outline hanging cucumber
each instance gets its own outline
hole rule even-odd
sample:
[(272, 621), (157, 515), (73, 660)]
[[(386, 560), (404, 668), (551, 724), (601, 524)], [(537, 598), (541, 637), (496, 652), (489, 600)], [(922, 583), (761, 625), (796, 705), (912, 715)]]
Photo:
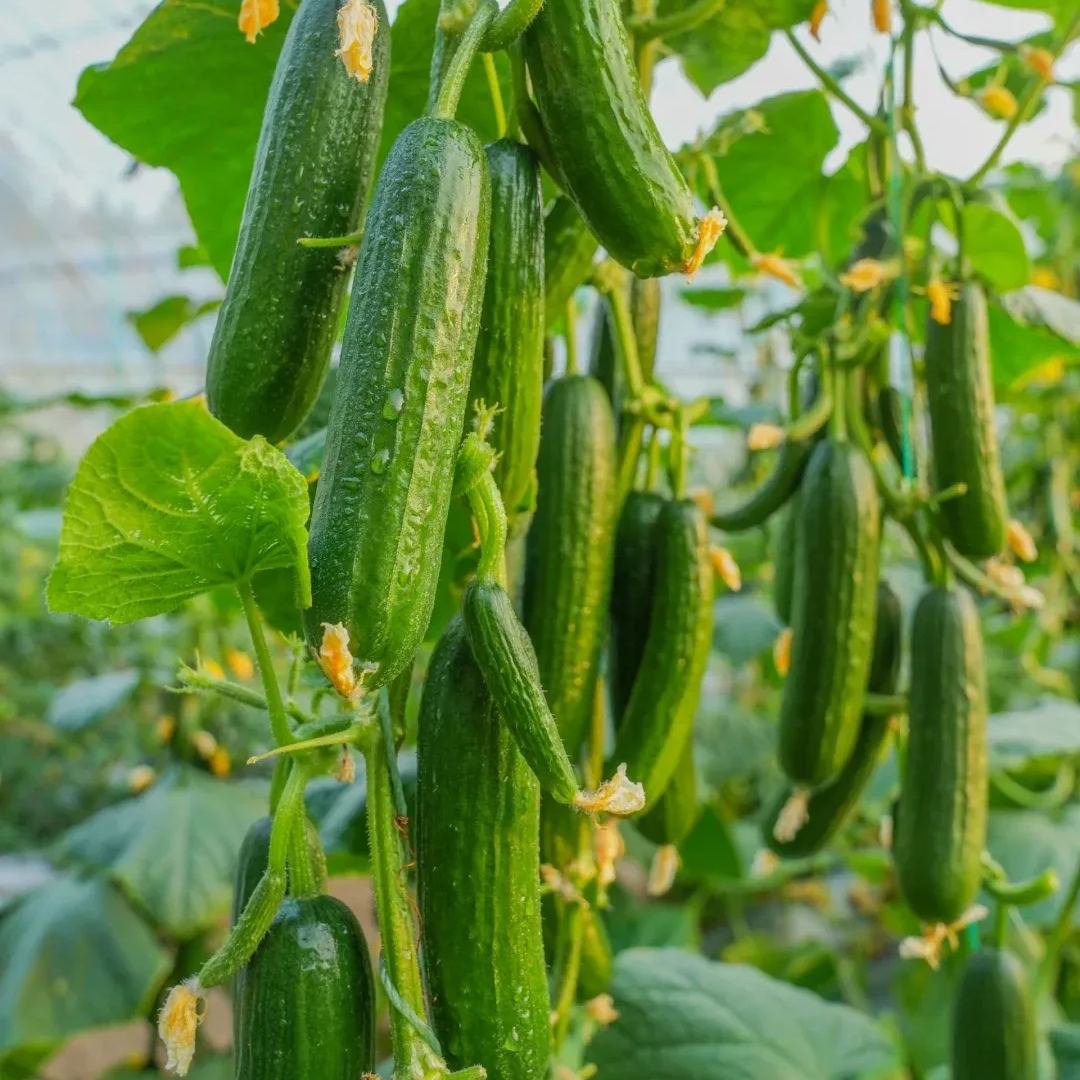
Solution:
[(791, 665), (783, 690), (780, 723), (780, 761), (789, 778), (799, 786), (815, 788), (838, 774), (852, 752), (857, 736), (871, 657), (876, 608), (881, 522), (873, 475), (865, 457), (850, 444), (829, 439), (815, 448), (802, 483), (797, 531), (791, 627), (793, 631)]
[(981, 287), (970, 282), (963, 285), (959, 298), (953, 305), (950, 321), (944, 325), (931, 318), (928, 322), (924, 364), (932, 438), (932, 456), (935, 484), (939, 491), (957, 484), (967, 485), (964, 494), (940, 504), (941, 520), (947, 537), (961, 554), (974, 558), (987, 558), (999, 553), (1004, 545), (1007, 516), (1004, 486), (994, 420), (994, 401), (986, 297)]
[(327, 371), (348, 277), (334, 249), (301, 247), (299, 238), (352, 234), (360, 225), (375, 164), (389, 75), (390, 26), (382, 0), (373, 0), (377, 21), (369, 80), (362, 83), (351, 77), (338, 57), (338, 0), (304, 0), (288, 31), (270, 89), (236, 251), (210, 349), (206, 385), (211, 412), (243, 437), (261, 434), (276, 442), (294, 432), (314, 405)]
[(1035, 1013), (1021, 965), (1011, 954), (1002, 950), (988, 948), (972, 954), (967, 961), (954, 1003), (952, 1033), (952, 1080), (1035, 1080), (1038, 1075)]
[(343, 903), (329, 896), (286, 898), (247, 967), (240, 994), (235, 1080), (355, 1080), (374, 1069), (375, 1060), (375, 987), (366, 941), (354, 915)]
[(544, 259), (545, 323), (549, 329), (564, 316), (566, 305), (576, 290), (589, 275), (599, 244), (571, 199), (560, 195), (553, 202), (545, 214), (544, 229)]
[(640, 667), (617, 732), (612, 761), (627, 764), (628, 772), (644, 785), (649, 808), (655, 806), (674, 775), (691, 732), (712, 637), (713, 569), (710, 561), (707, 531), (703, 514), (693, 501), (674, 499), (666, 503), (656, 525), (656, 580), (649, 629)]
[[(818, 852), (837, 835), (857, 805), (878, 764), (889, 733), (891, 718), (887, 715), (863, 714), (855, 746), (846, 764), (835, 778), (810, 793), (804, 809), (805, 818), (792, 835), (784, 835), (784, 829), (777, 826), (796, 792), (790, 786), (783, 790), (764, 820), (763, 833), (766, 842), (776, 854), (789, 858), (802, 858)], [(892, 694), (896, 690), (902, 651), (902, 611), (898, 596), (887, 582), (879, 583), (873, 651), (867, 688), (871, 693)]]
[(642, 278), (678, 271), (693, 272), (720, 232), (715, 218), (698, 221), (691, 191), (661, 139), (642, 90), (618, 0), (548, 0), (522, 39), (534, 95), (552, 156), (586, 222), (611, 256)]
[(912, 910), (927, 923), (953, 923), (970, 907), (978, 892), (981, 874), (980, 861), (986, 834), (988, 773), (986, 731), (987, 702), (981, 629), (975, 604), (964, 589), (936, 587), (925, 592), (917, 607), (911, 632), (911, 682), (909, 694), (909, 730), (905, 770), (895, 828), (894, 854), (902, 892)]
[(569, 375), (554, 382), (546, 393), (537, 473), (538, 483), (537, 509), (529, 534), (524, 606), (525, 624), (535, 646), (541, 681), (569, 755), (575, 755), (586, 734), (592, 713), (595, 686), (606, 629), (612, 567), (616, 507), (615, 442), (612, 411), (602, 386), (589, 376)]
[(432, 654), (420, 710), (418, 756), (418, 839), (419, 899), (426, 972), (436, 1033), (451, 1067), (482, 1064), (491, 1080), (532, 1080), (545, 1072), (550, 1050), (549, 1000), (542, 938), (538, 839), (540, 787), (496, 710), (468, 645), (461, 620), (455, 616)]
[(343, 624), (349, 632), (349, 647), (371, 688), (389, 682), (406, 667), (424, 636), (433, 607), (450, 498), (455, 455), (464, 425), (467, 394), (483, 298), (490, 210), (489, 182), (483, 149), (473, 131), (453, 120), (426, 117), (413, 122), (398, 137), (381, 171), (363, 240), (342, 351), (337, 390), (328, 428), (326, 452), (311, 519), (309, 548), (313, 602), (305, 617), (309, 641), (318, 648), (325, 624)]
[(470, 401), (499, 407), (488, 439), (498, 454), (494, 474), (510, 518), (529, 503), (540, 436), (544, 334), (544, 244), (539, 170), (534, 154), (519, 143), (504, 138), (486, 147), (491, 186), (492, 212), (485, 297), (473, 365)]

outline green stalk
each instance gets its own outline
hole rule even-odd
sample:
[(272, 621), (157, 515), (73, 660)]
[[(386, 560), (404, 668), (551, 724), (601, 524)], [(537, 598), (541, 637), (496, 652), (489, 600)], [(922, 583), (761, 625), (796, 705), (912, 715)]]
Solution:
[(285, 704), (278, 684), (271, 656), (263, 630), (262, 621), (250, 585), (245, 583), (238, 586), (238, 591), (248, 626), (265, 695), (273, 737), (277, 745), (286, 745), (294, 739), (288, 721)]
[[(268, 711), (269, 707), (266, 696), (250, 688), (229, 680), (216, 679), (203, 672), (183, 664), (177, 674), (181, 687), (169, 689), (172, 693), (189, 693), (195, 691), (207, 691), (222, 697), (262, 711)], [(291, 701), (285, 705), (288, 716), (300, 723), (306, 723), (313, 719), (312, 715)]]
[(1045, 939), (1045, 952), (1035, 980), (1035, 995), (1037, 1000), (1052, 989), (1059, 963), (1061, 950), (1074, 928), (1074, 918), (1077, 904), (1080, 899), (1080, 862), (1079, 862), (1071, 880), (1069, 890), (1063, 902), (1053, 927)]
[(493, 52), (505, 49), (515, 42), (525, 31), (539, 12), (544, 0), (510, 0), (506, 7), (497, 14), (484, 37), (482, 47), (485, 52)]
[(575, 999), (580, 974), (584, 931), (584, 904), (572, 903), (564, 906), (562, 914), (561, 957), (557, 996), (554, 1011), (556, 1016), (553, 1033), (554, 1046), (557, 1050), (565, 1041), (569, 1026), (571, 1008)]
[(575, 301), (572, 295), (567, 300), (564, 313), (564, 338), (566, 346), (566, 374), (576, 374), (580, 371), (576, 328), (577, 310)]
[(498, 10), (495, 0), (484, 0), (457, 41), (455, 50), (446, 68), (431, 115), (440, 119), (454, 119), (465, 81), (477, 52), (481, 49), (483, 39)]
[(627, 20), (627, 26), (639, 43), (692, 30), (722, 11), (728, 0), (697, 0), (686, 8), (664, 17), (637, 17)]
[(483, 52), (482, 59), (487, 83), (495, 120), (497, 137), (501, 139), (507, 134), (507, 120), (494, 56), (489, 52)]

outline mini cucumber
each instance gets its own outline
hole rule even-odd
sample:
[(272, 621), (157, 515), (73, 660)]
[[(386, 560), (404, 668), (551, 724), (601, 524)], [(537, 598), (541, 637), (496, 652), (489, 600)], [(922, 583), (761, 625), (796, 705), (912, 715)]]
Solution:
[(544, 229), (544, 260), (545, 324), (549, 329), (565, 315), (566, 304), (589, 275), (599, 244), (571, 199), (561, 195), (552, 202), (545, 216)]

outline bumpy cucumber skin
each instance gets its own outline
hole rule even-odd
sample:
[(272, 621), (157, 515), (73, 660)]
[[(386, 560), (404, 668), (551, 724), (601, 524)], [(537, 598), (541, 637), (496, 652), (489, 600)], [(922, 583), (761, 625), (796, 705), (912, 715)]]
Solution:
[[(653, 379), (657, 349), (661, 303), (661, 284), (657, 278), (639, 279), (631, 278), (629, 289), (629, 302), (640, 369), (644, 379), (647, 383)], [(616, 410), (620, 408), (623, 392), (611, 325), (610, 313), (606, 304), (600, 304), (597, 309), (590, 368), (591, 374), (603, 384)]]
[(355, 231), (361, 223), (379, 142), (390, 67), (390, 26), (382, 0), (375, 0), (379, 26), (374, 43), (372, 75), (364, 85), (349, 77), (335, 51), (338, 45), (337, 10), (341, 0), (305, 0), (290, 26), (269, 94), (237, 247), (210, 349), (206, 385), (211, 412), (244, 438), (260, 434), (275, 442), (295, 431), (315, 403), (327, 371), (348, 277), (333, 249), (305, 249), (296, 243), (303, 236), (340, 236)]
[(1009, 953), (990, 948), (972, 954), (967, 961), (954, 1004), (952, 1039), (952, 1080), (1037, 1080), (1036, 1020), (1023, 969), (1017, 960)]
[(327, 446), (311, 519), (309, 548), (313, 602), (304, 619), (310, 643), (319, 646), (323, 623), (346, 625), (353, 657), (369, 668), (365, 683), (371, 688), (390, 682), (411, 660), (426, 631), (433, 608), (451, 491), (455, 455), (463, 432), (467, 395), (484, 291), (490, 211), (489, 181), (484, 151), (473, 131), (455, 121), (422, 117), (402, 131), (383, 167), (367, 222), (342, 349), (336, 395), (328, 427)]
[(987, 558), (999, 553), (1004, 545), (1007, 515), (1005, 492), (994, 420), (994, 394), (990, 362), (987, 302), (981, 286), (969, 283), (962, 286), (961, 295), (953, 305), (950, 324), (944, 325), (928, 320), (925, 356), (925, 372), (932, 437), (932, 455), (935, 484), (939, 491), (960, 482), (968, 485), (965, 494), (941, 504), (942, 521), (946, 535), (960, 553), (973, 558)]
[(712, 639), (714, 574), (710, 560), (706, 522), (700, 509), (690, 500), (671, 500), (664, 506), (657, 524), (655, 590), (649, 632), (638, 675), (618, 729), (612, 761), (627, 764), (627, 775), (644, 785), (648, 809), (656, 805), (675, 772), (690, 736)]
[(544, 242), (545, 323), (548, 329), (564, 316), (566, 304), (590, 272), (599, 244), (572, 200), (560, 194), (545, 213)]
[(774, 566), (773, 595), (775, 609), (780, 620), (786, 625), (790, 624), (792, 611), (798, 519), (801, 502), (800, 491), (796, 489), (778, 516), (773, 560)]
[(838, 774), (850, 756), (857, 738), (872, 650), (877, 594), (881, 524), (878, 500), (869, 464), (851, 444), (827, 440), (816, 446), (803, 479), (796, 538), (795, 571), (791, 624), (793, 631), (791, 665), (782, 693), (779, 758), (787, 777), (800, 786), (817, 787)]
[(467, 636), (475, 658), (498, 710), (510, 729), (523, 756), (540, 782), (543, 791), (562, 803), (571, 804), (578, 791), (577, 780), (545, 697), (533, 645), (525, 628), (515, 613), (508, 593), (497, 584), (475, 580), (466, 589), (463, 612)]
[(333, 896), (285, 899), (267, 934), (247, 966), (242, 990), (240, 1031), (236, 1049), (235, 1080), (355, 1080), (375, 1067), (375, 989), (370, 959), (362, 931), (353, 913)]
[(492, 212), (486, 286), (479, 334), (473, 363), (470, 402), (483, 401), (490, 406), (500, 406), (488, 439), (498, 454), (494, 474), (509, 516), (513, 516), (524, 506), (531, 491), (540, 435), (544, 333), (544, 268), (543, 221), (539, 168), (532, 151), (513, 140), (503, 139), (486, 147), (491, 187)]
[(419, 900), (426, 970), (435, 1029), (451, 1068), (482, 1064), (491, 1080), (531, 1080), (544, 1074), (550, 1051), (549, 1000), (543, 947), (539, 885), (539, 786), (497, 711), (471, 652), (461, 619), (454, 617), (433, 653), (421, 703), (418, 751), (418, 838)]
[[(888, 737), (891, 717), (866, 714), (862, 718), (855, 746), (847, 762), (836, 777), (811, 793), (807, 807), (807, 820), (791, 840), (779, 841), (774, 834), (777, 819), (793, 793), (790, 787), (782, 791), (764, 821), (764, 840), (775, 853), (785, 858), (804, 858), (824, 848), (839, 832), (857, 805), (881, 758), (882, 749)], [(871, 693), (894, 694), (899, 675), (902, 652), (902, 612), (899, 598), (887, 582), (879, 583), (873, 652), (867, 688)]]
[(895, 830), (894, 854), (902, 894), (913, 911), (927, 923), (953, 923), (973, 904), (980, 885), (980, 860), (986, 836), (988, 768), (986, 726), (987, 706), (981, 629), (975, 604), (967, 592), (958, 588), (932, 588), (924, 594), (916, 608), (912, 629), (911, 670), (907, 756)]
[(534, 643), (543, 687), (569, 754), (574, 755), (585, 738), (592, 714), (596, 679), (605, 638), (612, 569), (616, 506), (615, 435), (611, 408), (602, 386), (588, 375), (568, 375), (552, 383), (545, 397), (539, 458), (537, 507), (527, 542), (527, 568), (524, 599), (525, 624)]
[(535, 99), (553, 155), (584, 218), (610, 255), (640, 277), (651, 277), (684, 269), (694, 251), (699, 233), (692, 194), (660, 136), (643, 93), (618, 0), (548, 0), (522, 39)]

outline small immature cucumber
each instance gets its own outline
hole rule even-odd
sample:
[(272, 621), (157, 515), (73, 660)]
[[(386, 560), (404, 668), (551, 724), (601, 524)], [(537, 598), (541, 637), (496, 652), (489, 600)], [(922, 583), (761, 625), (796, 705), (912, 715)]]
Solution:
[(935, 484), (938, 491), (963, 482), (967, 492), (941, 504), (942, 522), (947, 536), (961, 554), (974, 558), (987, 558), (999, 553), (1004, 545), (1007, 516), (1005, 493), (994, 420), (994, 394), (990, 361), (987, 304), (983, 289), (973, 282), (963, 285), (959, 299), (953, 304), (950, 323), (942, 325), (932, 319), (928, 321), (925, 354), (925, 374), (932, 435), (932, 456)]
[(540, 782), (543, 791), (559, 802), (570, 805), (578, 793), (578, 782), (544, 695), (535, 653), (529, 635), (515, 613), (510, 598), (504, 589), (495, 583), (474, 580), (465, 592), (463, 612), (467, 636), (474, 656), (497, 708), (513, 735), (524, 758)]
[(701, 510), (690, 500), (670, 500), (664, 507), (657, 522), (655, 590), (648, 635), (639, 670), (617, 732), (612, 761), (627, 764), (628, 773), (644, 785), (648, 808), (655, 806), (674, 774), (690, 736), (712, 638), (714, 574), (710, 560), (706, 524)]
[(270, 88), (236, 251), (210, 349), (206, 388), (212, 413), (243, 437), (262, 434), (275, 443), (295, 431), (315, 403), (327, 372), (348, 277), (336, 250), (299, 247), (299, 238), (350, 234), (360, 226), (374, 168), (389, 77), (390, 26), (382, 0), (373, 0), (378, 19), (369, 82), (361, 83), (349, 76), (335, 52), (338, 45), (337, 13), (341, 0), (304, 0), (289, 29)]
[(502, 139), (486, 148), (491, 185), (492, 211), (486, 287), (479, 334), (474, 356), (470, 400), (499, 408), (488, 440), (498, 454), (494, 474), (508, 514), (512, 518), (526, 503), (531, 492), (540, 436), (544, 334), (544, 269), (543, 222), (539, 169), (533, 152), (513, 140)]
[(1009, 952), (988, 948), (972, 954), (968, 959), (958, 989), (954, 1005), (952, 1032), (952, 1080), (1035, 1080), (1038, 1075), (1035, 1014), (1022, 967)]
[(355, 916), (344, 904), (331, 896), (286, 899), (246, 969), (239, 1001), (240, 1016), (235, 1069), (235, 1080), (355, 1080), (375, 1067), (375, 987), (367, 945)]
[(549, 328), (564, 316), (566, 304), (589, 275), (599, 244), (571, 199), (560, 195), (553, 202), (545, 214), (544, 235), (545, 324)]
[(491, 1080), (532, 1080), (545, 1074), (550, 1050), (549, 1000), (542, 938), (538, 839), (540, 788), (496, 709), (471, 652), (460, 617), (452, 619), (434, 651), (424, 687), (419, 726), (418, 842), (419, 900), (425, 961), (435, 1030), (451, 1067), (482, 1064)]
[(925, 592), (916, 609), (911, 634), (912, 675), (909, 696), (909, 729), (906, 764), (895, 829), (894, 855), (902, 893), (914, 913), (927, 923), (954, 923), (976, 899), (981, 879), (980, 861), (986, 835), (988, 773), (986, 727), (987, 707), (982, 637), (978, 613), (971, 597), (964, 589), (935, 587)]
[(691, 192), (660, 136), (640, 84), (618, 0), (547, 0), (522, 40), (535, 98), (553, 156), (582, 215), (610, 255), (640, 277), (650, 277), (691, 268), (700, 232)]
[(466, 401), (483, 297), (490, 210), (489, 181), (484, 151), (473, 131), (456, 121), (427, 117), (414, 121), (398, 137), (383, 167), (368, 218), (343, 342), (336, 395), (328, 427), (326, 452), (311, 519), (309, 548), (313, 603), (305, 618), (308, 640), (318, 648), (324, 623), (345, 625), (350, 637), (349, 647), (371, 688), (388, 683), (409, 664), (427, 629), (435, 599), (456, 454), (464, 426)]
[(529, 534), (524, 602), (525, 623), (535, 647), (541, 682), (569, 754), (575, 755), (588, 730), (594, 702), (595, 685), (606, 633), (616, 514), (615, 439), (611, 407), (602, 386), (588, 375), (569, 375), (555, 381), (546, 393), (537, 473), (538, 487), (537, 508)]
[[(891, 718), (886, 715), (865, 714), (862, 718), (855, 747), (845, 765), (836, 777), (811, 793), (806, 806), (806, 819), (792, 838), (780, 840), (776, 835), (776, 825), (781, 813), (795, 793), (790, 786), (783, 790), (765, 819), (763, 832), (766, 843), (776, 854), (789, 858), (803, 858), (820, 850), (836, 836), (857, 805), (881, 758), (882, 748), (887, 741)], [(875, 694), (895, 693), (902, 652), (902, 612), (899, 598), (887, 582), (879, 583), (873, 652), (867, 690)]]
[(791, 667), (782, 692), (779, 758), (788, 777), (799, 786), (815, 788), (837, 775), (849, 758), (857, 738), (870, 663), (875, 622), (881, 524), (873, 475), (863, 455), (849, 443), (825, 440), (814, 449), (802, 483), (797, 532), (793, 599)]

